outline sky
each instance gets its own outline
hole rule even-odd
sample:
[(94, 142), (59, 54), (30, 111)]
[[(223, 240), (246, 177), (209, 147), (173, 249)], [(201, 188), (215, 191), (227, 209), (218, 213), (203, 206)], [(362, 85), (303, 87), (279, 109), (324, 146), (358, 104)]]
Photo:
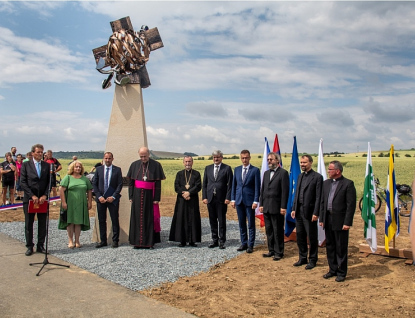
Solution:
[[(147, 68), (152, 86), (143, 90), (143, 96), (149, 148), (157, 151), (190, 152), (206, 156), (217, 148), (228, 154), (248, 149), (253, 153), (263, 153), (265, 136), (269, 139), (271, 149), (277, 133), (282, 153), (291, 153), (295, 135), (299, 152), (317, 153), (320, 137), (324, 140), (324, 152), (349, 152), (366, 151), (368, 141), (373, 151), (389, 149), (392, 143), (397, 150), (415, 148), (415, 53), (414, 2), (306, 2), (190, 1), (66, 2), (0, 1), (0, 155), (15, 145), (20, 153), (26, 153), (34, 143), (39, 143), (55, 151), (77, 151), (104, 150), (115, 86), (103, 91), (100, 85), (105, 76), (96, 71), (92, 49), (106, 44), (111, 33), (110, 22), (129, 15), (136, 31), (143, 25), (158, 28), (165, 47), (151, 53)], [(129, 143), (126, 135), (126, 147), (141, 147)]]

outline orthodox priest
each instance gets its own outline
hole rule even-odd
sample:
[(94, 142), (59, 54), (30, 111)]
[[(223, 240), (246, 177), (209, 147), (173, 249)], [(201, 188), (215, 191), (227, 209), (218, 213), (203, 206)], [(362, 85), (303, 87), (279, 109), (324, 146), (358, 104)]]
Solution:
[(201, 177), (199, 172), (192, 169), (193, 163), (193, 158), (190, 156), (185, 156), (183, 160), (185, 169), (177, 173), (175, 181), (175, 191), (177, 194), (177, 198), (172, 222), (170, 231), (169, 240), (171, 241), (180, 242), (179, 247), (185, 247), (187, 242), (193, 247), (197, 247), (196, 242), (201, 242), (201, 219), (199, 205), (199, 198), (198, 194), (201, 190)]
[(131, 203), (131, 213), (129, 235), (129, 242), (136, 248), (153, 248), (154, 244), (160, 242), (160, 218), (159, 203), (161, 195), (161, 180), (165, 179), (164, 171), (160, 163), (150, 158), (150, 153), (148, 147), (143, 147), (139, 149), (139, 155), (140, 159), (132, 163), (129, 169), (127, 176), (129, 183), (129, 199)]

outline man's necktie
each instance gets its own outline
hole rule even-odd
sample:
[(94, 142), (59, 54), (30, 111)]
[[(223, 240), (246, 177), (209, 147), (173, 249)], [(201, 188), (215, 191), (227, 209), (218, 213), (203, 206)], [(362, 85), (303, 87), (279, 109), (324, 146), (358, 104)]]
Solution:
[(216, 165), (215, 168), (214, 176), (215, 182), (217, 179), (219, 167), (219, 165)]
[(245, 166), (242, 178), (243, 183), (246, 177), (247, 172), (247, 168)]
[(40, 178), (41, 169), (40, 168), (40, 162), (36, 162), (37, 170), (38, 177)]
[(109, 167), (106, 167), (106, 171), (104, 181), (104, 194), (107, 191), (108, 187), (109, 171)]

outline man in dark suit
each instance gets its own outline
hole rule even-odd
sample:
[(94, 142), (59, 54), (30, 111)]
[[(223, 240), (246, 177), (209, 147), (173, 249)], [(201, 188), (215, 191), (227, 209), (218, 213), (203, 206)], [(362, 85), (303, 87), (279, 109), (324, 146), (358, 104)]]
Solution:
[(29, 256), (33, 254), (33, 227), (35, 214), (37, 214), (38, 224), (38, 229), (37, 252), (45, 253), (44, 245), (46, 234), (46, 225), (47, 213), (33, 213), (29, 213), (29, 201), (32, 200), (34, 206), (40, 205), (47, 201), (50, 178), (50, 167), (47, 163), (42, 161), (44, 147), (40, 144), (35, 144), (31, 149), (33, 159), (25, 162), (23, 162), (21, 170), (21, 186), (24, 192), (23, 203), (23, 208), (25, 216), (25, 232), (27, 252), (24, 255)]
[(100, 233), (100, 242), (94, 247), (99, 248), (107, 246), (107, 225), (106, 220), (107, 216), (106, 212), (108, 208), (111, 219), (113, 232), (112, 241), (112, 247), (117, 248), (118, 246), (120, 230), (119, 221), (119, 200), (121, 196), (122, 184), (123, 186), (121, 168), (112, 165), (113, 159), (113, 154), (110, 152), (106, 152), (103, 159), (104, 165), (97, 167), (95, 173), (93, 180), (93, 188), (96, 199)]
[(263, 213), (269, 253), (263, 254), (263, 257), (273, 257), (273, 260), (278, 261), (282, 259), (284, 254), (284, 225), (289, 193), (289, 176), (287, 171), (279, 166), (280, 158), (278, 154), (273, 152), (270, 152), (267, 157), (269, 170), (264, 173), (261, 189), (260, 202), (260, 212)]
[[(251, 157), (249, 150), (242, 150), (240, 154), (242, 165), (235, 168), (232, 185), (231, 204), (234, 209), (236, 207), (238, 218), (240, 233), (241, 245), (236, 251), (242, 251), (246, 250), (247, 253), (252, 253), (255, 241), (256, 232), (255, 221), (255, 210), (258, 206), (261, 183), (260, 176), (260, 172), (258, 168), (251, 165), (250, 162)], [(249, 238), (248, 235), (246, 222), (248, 218), (248, 224)]]
[(320, 209), (320, 225), (324, 227), (326, 236), (326, 245), (327, 257), (329, 265), (329, 272), (322, 276), (326, 279), (337, 275), (336, 281), (340, 282), (344, 281), (347, 274), (347, 264), (348, 248), (349, 230), (352, 225), (356, 206), (356, 190), (353, 181), (347, 179), (342, 175), (343, 167), (339, 161), (333, 161), (329, 163), (328, 172), (329, 179), (323, 181)]
[(207, 205), (212, 236), (212, 243), (209, 244), (209, 248), (213, 248), (219, 246), (220, 249), (224, 249), (226, 240), (226, 219), (227, 207), (230, 202), (231, 197), (232, 179), (233, 176), (231, 167), (223, 163), (222, 164), (223, 154), (220, 150), (217, 150), (212, 153), (214, 164), (206, 166), (204, 173), (202, 192), (202, 202)]
[[(313, 158), (309, 155), (302, 155), (300, 162), (301, 170), (304, 172), (298, 176), (296, 193), (291, 214), (292, 218), (295, 218), (296, 222), (297, 243), (299, 251), (299, 260), (292, 265), (299, 266), (306, 264), (305, 269), (309, 270), (315, 267), (318, 259), (318, 220), (320, 208), (321, 190), (323, 182), (323, 177), (312, 169)], [(308, 250), (307, 237), (310, 244), (309, 258), (308, 255)], [(308, 257), (309, 262), (306, 261)]]

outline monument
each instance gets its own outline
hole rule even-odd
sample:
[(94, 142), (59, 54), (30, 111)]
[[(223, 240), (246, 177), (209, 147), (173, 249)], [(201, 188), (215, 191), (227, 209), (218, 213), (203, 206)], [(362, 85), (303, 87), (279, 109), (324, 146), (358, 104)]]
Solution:
[[(108, 77), (102, 81), (102, 89), (110, 88), (112, 79), (116, 83), (105, 150), (114, 153), (114, 164), (122, 168), (124, 183), (121, 195), (119, 214), (120, 228), (120, 244), (128, 242), (131, 206), (128, 197), (128, 187), (125, 177), (132, 161), (138, 160), (138, 149), (143, 146), (148, 146), (143, 103), (142, 89), (151, 86), (146, 67), (151, 51), (164, 47), (157, 28), (148, 29), (144, 24), (139, 31), (134, 31), (129, 17), (110, 22), (113, 33), (107, 44), (92, 50), (96, 61), (96, 69)], [(96, 215), (92, 241), (100, 242), (98, 219)], [(107, 227), (108, 243), (111, 244), (112, 232), (111, 218), (107, 214)]]

